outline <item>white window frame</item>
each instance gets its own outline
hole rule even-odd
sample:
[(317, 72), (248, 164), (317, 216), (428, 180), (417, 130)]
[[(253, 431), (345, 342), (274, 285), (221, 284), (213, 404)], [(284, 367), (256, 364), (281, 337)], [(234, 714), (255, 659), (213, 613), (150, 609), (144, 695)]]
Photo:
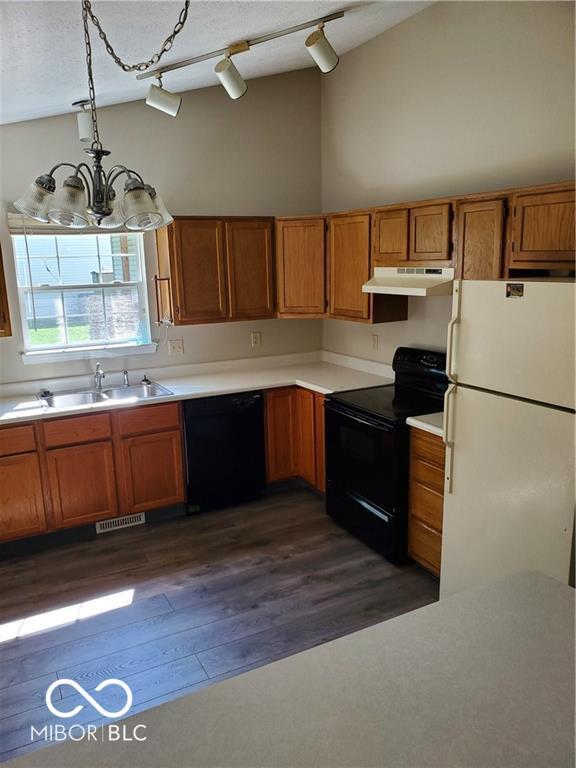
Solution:
[[(22, 286), (17, 282), (17, 287), (24, 347), (21, 357), (24, 364), (123, 355), (145, 354), (155, 352), (158, 345), (152, 341), (152, 335), (146, 267), (145, 243), (143, 233), (135, 232), (67, 232), (42, 231), (38, 228), (33, 232), (11, 232), (12, 239), (19, 236), (33, 237), (37, 234), (59, 236), (69, 234), (80, 235), (84, 234), (89, 235), (99, 234), (103, 235), (128, 234), (137, 235), (137, 253), (141, 280), (133, 281), (116, 281), (109, 283), (96, 283), (41, 286)], [(110, 340), (100, 340), (92, 342), (80, 341), (41, 345), (31, 345), (28, 326), (26, 301), (28, 296), (48, 292), (60, 291), (62, 296), (66, 293), (83, 290), (91, 290), (124, 287), (136, 287), (138, 292), (138, 307), (142, 318), (141, 322), (147, 330), (146, 340), (142, 341), (137, 338), (116, 341)], [(16, 250), (13, 246), (14, 258), (16, 263)]]

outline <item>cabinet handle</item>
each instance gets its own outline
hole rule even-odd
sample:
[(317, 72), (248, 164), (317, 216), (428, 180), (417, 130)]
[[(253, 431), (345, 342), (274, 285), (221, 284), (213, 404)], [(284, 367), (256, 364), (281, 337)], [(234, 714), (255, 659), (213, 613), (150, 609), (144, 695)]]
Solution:
[(452, 395), (456, 392), (457, 388), (455, 384), (451, 384), (448, 388), (445, 394), (443, 421), (443, 439), (446, 446), (445, 469), (445, 493), (449, 495), (452, 491), (452, 478), (454, 442), (452, 434), (453, 430), (452, 405)]
[(461, 294), (460, 285), (460, 281), (454, 281), (454, 291), (452, 315), (448, 325), (447, 342), (447, 355), (446, 372), (451, 381), (457, 382), (457, 374), (454, 368), (454, 331), (455, 327), (460, 321), (460, 300)]

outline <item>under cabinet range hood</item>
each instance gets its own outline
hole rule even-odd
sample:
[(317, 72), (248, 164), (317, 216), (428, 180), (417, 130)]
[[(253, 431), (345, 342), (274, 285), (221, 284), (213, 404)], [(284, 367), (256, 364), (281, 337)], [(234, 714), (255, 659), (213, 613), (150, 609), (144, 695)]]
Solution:
[(454, 268), (416, 267), (412, 268), (406, 267), (375, 267), (373, 277), (361, 287), (364, 293), (415, 296), (452, 295), (452, 286), (454, 278)]

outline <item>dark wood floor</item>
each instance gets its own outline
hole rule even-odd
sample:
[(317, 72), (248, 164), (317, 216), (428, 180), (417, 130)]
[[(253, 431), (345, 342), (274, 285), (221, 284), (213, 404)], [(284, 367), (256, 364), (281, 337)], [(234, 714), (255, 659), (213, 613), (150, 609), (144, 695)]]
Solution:
[[(437, 581), (413, 564), (395, 568), (328, 519), (321, 499), (310, 490), (295, 489), (237, 508), (104, 534), (92, 540), (0, 563), (0, 762), (41, 745), (31, 743), (31, 728), (60, 721), (50, 715), (43, 700), (48, 684), (59, 678), (73, 678), (89, 691), (105, 678), (117, 677), (129, 683), (135, 697), (131, 714), (186, 694), (210, 684), (428, 604), (437, 598)], [(21, 626), (7, 623), (133, 589), (132, 603), (88, 618), (57, 617), (69, 623), (1, 642), (2, 634)], [(65, 710), (84, 701), (69, 687), (60, 687), (58, 697), (67, 699)], [(99, 722), (97, 713), (88, 705), (72, 722)], [(96, 695), (104, 707), (104, 691)]]

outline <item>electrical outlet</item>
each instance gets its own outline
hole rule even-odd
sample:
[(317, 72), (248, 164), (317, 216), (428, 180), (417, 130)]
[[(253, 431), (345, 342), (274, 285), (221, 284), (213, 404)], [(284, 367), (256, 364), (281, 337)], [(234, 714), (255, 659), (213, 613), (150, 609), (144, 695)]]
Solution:
[(184, 341), (181, 339), (170, 339), (168, 349), (170, 355), (184, 355)]
[(262, 345), (262, 336), (261, 332), (251, 332), (251, 347), (254, 348), (261, 347)]
[(379, 345), (379, 338), (377, 334), (372, 334), (371, 337), (371, 346), (372, 350), (377, 350)]

